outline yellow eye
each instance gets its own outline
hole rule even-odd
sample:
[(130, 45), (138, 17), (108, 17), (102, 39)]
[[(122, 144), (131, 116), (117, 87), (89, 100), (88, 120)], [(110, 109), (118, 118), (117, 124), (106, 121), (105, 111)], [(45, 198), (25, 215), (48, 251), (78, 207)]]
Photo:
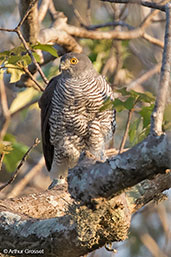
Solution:
[(78, 59), (74, 57), (70, 59), (70, 63), (73, 64), (77, 64), (78, 63)]

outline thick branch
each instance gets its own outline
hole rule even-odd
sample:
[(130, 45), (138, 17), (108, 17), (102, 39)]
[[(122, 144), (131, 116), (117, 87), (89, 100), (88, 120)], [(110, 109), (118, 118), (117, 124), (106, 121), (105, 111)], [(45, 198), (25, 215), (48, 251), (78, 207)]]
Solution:
[(35, 44), (37, 41), (39, 30), (39, 22), (38, 18), (39, 18), (38, 14), (38, 10), (37, 7), (38, 1), (30, 0), (22, 0), (21, 2), (20, 0), (19, 7), (21, 19), (24, 17), (29, 8), (32, 3), (34, 3), (34, 4), (31, 9), (29, 14), (22, 25), (22, 33), (26, 41), (32, 43), (30, 44)]
[[(89, 252), (102, 246), (107, 242), (124, 240), (127, 236), (128, 230), (130, 223), (131, 215), (145, 204), (150, 201), (156, 196), (171, 186), (171, 175), (168, 173), (157, 177), (152, 181), (145, 181), (135, 187), (128, 190), (124, 193), (107, 201), (101, 198), (97, 199), (95, 205), (87, 206), (74, 203), (67, 191), (67, 187), (63, 186), (58, 187), (40, 194), (33, 194), (19, 198), (0, 201), (0, 250), (2, 253), (4, 248), (13, 250), (16, 249), (23, 251), (26, 249), (38, 250), (42, 250), (44, 255), (48, 257), (52, 256), (61, 257), (76, 257)], [(18, 256), (16, 252), (11, 252), (11, 255)], [(31, 254), (26, 256), (32, 256)]]
[(169, 169), (170, 160), (171, 152), (171, 145), (168, 136), (163, 134), (160, 136), (149, 136), (143, 141), (132, 148), (131, 149), (108, 160), (104, 163), (97, 162), (92, 166), (92, 162), (83, 160), (80, 164), (74, 168), (71, 174), (68, 178), (69, 186), (69, 190), (71, 194), (75, 199), (83, 201), (88, 202), (92, 199), (98, 197), (96, 196), (108, 197), (128, 187), (135, 185), (144, 179), (150, 178), (159, 173), (164, 173), (166, 169)]

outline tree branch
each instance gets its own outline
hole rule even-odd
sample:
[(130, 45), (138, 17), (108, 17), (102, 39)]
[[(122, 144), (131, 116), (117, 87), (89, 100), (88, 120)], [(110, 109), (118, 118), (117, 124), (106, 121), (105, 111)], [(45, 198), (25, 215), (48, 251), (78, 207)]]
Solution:
[(169, 144), (169, 137), (163, 134), (160, 136), (149, 136), (143, 141), (127, 151), (117, 155), (116, 157), (113, 157), (104, 163), (97, 162), (92, 166), (92, 161), (82, 160), (79, 165), (74, 168), (71, 173), (68, 177), (69, 191), (75, 199), (83, 201), (88, 202), (95, 198), (99, 196), (104, 197), (108, 197), (128, 187), (135, 185), (144, 179), (151, 178), (155, 175), (159, 173), (165, 173), (165, 169), (169, 169), (171, 152), (171, 144)]
[(151, 133), (155, 133), (160, 134), (162, 131), (163, 114), (164, 112), (167, 94), (168, 92), (170, 76), (171, 66), (171, 3), (166, 4), (166, 23), (165, 38), (165, 42), (163, 56), (162, 63), (159, 86), (157, 98), (155, 104), (155, 105), (151, 118)]
[(165, 7), (164, 5), (160, 5), (152, 2), (146, 1), (140, 0), (142, 1), (137, 0), (139, 1), (131, 0), (102, 0), (100, 1), (113, 3), (128, 4), (137, 4), (147, 7), (160, 10), (161, 11), (165, 11)]
[(35, 44), (37, 41), (38, 34), (39, 32), (38, 11), (37, 7), (38, 3), (38, 0), (20, 0), (19, 4), (19, 8), (20, 14), (21, 19), (16, 28), (16, 29), (22, 27), (22, 31), (24, 38), (27, 41), (25, 42), (30, 42), (31, 44)]
[(162, 192), (171, 186), (171, 177), (169, 172), (168, 174), (160, 175), (151, 181), (145, 181), (135, 187), (128, 190), (120, 195), (108, 200), (102, 198), (96, 199), (95, 205), (89, 206), (81, 205), (73, 201), (67, 191), (67, 187), (61, 185), (51, 190), (42, 193), (25, 196), (21, 198), (9, 199), (0, 202), (0, 253), (5, 249), (9, 249), (6, 253), (18, 256), (14, 250), (23, 251), (27, 249), (37, 250), (42, 250), (43, 254), (48, 257), (52, 256), (61, 257), (77, 257), (92, 251), (102, 246), (108, 242), (124, 240), (127, 236), (128, 230), (130, 223), (131, 215), (144, 205), (153, 199)]

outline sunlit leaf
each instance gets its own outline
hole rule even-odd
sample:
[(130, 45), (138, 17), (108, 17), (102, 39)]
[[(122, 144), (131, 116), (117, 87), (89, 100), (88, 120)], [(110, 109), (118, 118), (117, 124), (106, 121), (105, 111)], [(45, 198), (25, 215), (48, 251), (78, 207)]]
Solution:
[(10, 52), (11, 51), (2, 51), (4, 52), (0, 52), (0, 57), (3, 57), (1, 56), (5, 57), (9, 56)]
[(36, 61), (40, 63), (41, 62), (41, 58), (40, 58), (39, 54), (35, 53), (37, 52), (32, 52), (32, 54), (36, 60)]
[(2, 141), (1, 143), (0, 141), (0, 154), (5, 153), (3, 154), (7, 154), (13, 150), (11, 142), (6, 141)]
[(5, 139), (6, 141), (10, 141), (12, 144), (13, 149), (9, 154), (5, 155), (4, 162), (6, 169), (10, 172), (15, 171), (16, 168), (18, 163), (22, 158), (25, 153), (28, 149), (29, 148), (25, 145), (21, 143), (17, 142), (16, 138), (12, 135), (10, 134), (6, 134)]
[(24, 55), (23, 55), (21, 59), (21, 61), (24, 66), (28, 66), (32, 61), (31, 58), (28, 53)]
[(10, 79), (10, 83), (14, 83), (19, 80), (20, 80), (22, 74), (26, 73), (16, 65), (11, 64), (7, 64), (5, 65), (7, 68), (7, 73), (10, 73), (11, 75)]
[(58, 57), (57, 51), (56, 50), (52, 45), (46, 44), (41, 44), (39, 43), (31, 47), (34, 49), (37, 49), (48, 52), (53, 56)]
[(22, 44), (10, 50), (10, 54), (19, 55), (26, 54), (26, 50), (24, 46)]
[(8, 63), (11, 64), (15, 64), (20, 60), (22, 59), (22, 56), (18, 55), (13, 55), (8, 58)]
[(153, 103), (155, 99), (155, 98), (152, 93), (147, 91), (144, 93), (139, 92), (132, 90), (131, 89), (130, 94), (134, 97), (138, 97), (138, 100), (142, 102)]

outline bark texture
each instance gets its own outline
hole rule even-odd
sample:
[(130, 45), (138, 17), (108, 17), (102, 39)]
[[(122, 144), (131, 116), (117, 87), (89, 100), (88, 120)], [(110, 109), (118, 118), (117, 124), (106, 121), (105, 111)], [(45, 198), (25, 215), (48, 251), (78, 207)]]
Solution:
[(114, 194), (119, 192), (127, 187), (133, 186), (143, 180), (147, 178), (152, 178), (155, 174), (160, 173), (164, 173), (166, 169), (169, 169), (171, 162), (171, 146), (170, 139), (169, 135), (162, 134), (161, 136), (157, 136), (149, 135), (146, 139), (129, 150), (123, 153), (109, 159), (104, 163), (96, 162), (93, 167), (91, 162), (83, 160), (71, 173), (68, 178), (69, 186), (69, 190), (71, 194), (75, 199), (80, 200), (84, 202), (88, 202), (92, 199), (98, 196), (105, 197), (110, 197)]
[(35, 256), (32, 251), (42, 251), (44, 256), (69, 257), (77, 257), (96, 249), (108, 242), (123, 240), (127, 238), (128, 231), (132, 214), (144, 205), (156, 197), (162, 192), (171, 186), (171, 173), (159, 175), (152, 181), (147, 180), (128, 190), (119, 195), (114, 197), (109, 200), (102, 198), (95, 199), (90, 205), (84, 205), (74, 201), (73, 200), (67, 190), (67, 185), (63, 186), (59, 186), (51, 190), (38, 194), (33, 194), (19, 198), (5, 200), (0, 202), (0, 252), (4, 252), (6, 248), (9, 255), (20, 256), (25, 256), (25, 251), (31, 249), (32, 253), (26, 256)]

